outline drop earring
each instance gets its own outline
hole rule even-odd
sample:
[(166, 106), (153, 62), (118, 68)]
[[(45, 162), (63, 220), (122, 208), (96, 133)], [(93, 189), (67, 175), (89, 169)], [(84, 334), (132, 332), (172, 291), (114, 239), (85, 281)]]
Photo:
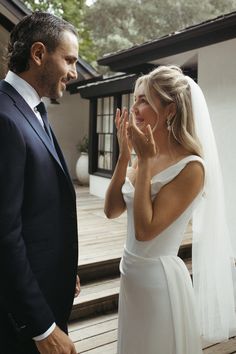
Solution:
[(166, 122), (167, 124), (167, 130), (170, 132), (172, 128), (171, 121), (171, 117), (168, 117)]

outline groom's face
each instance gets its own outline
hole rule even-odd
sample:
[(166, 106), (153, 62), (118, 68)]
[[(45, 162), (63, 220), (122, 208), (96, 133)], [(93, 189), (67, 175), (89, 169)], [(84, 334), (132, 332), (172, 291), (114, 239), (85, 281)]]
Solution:
[(40, 70), (40, 74), (38, 77), (41, 96), (57, 99), (56, 98), (62, 97), (64, 91), (65, 91), (67, 82), (72, 79), (77, 79), (76, 61), (78, 60), (78, 41), (76, 36), (72, 33), (68, 31), (64, 31), (61, 36), (60, 42), (56, 49), (52, 52), (46, 51), (42, 66)]

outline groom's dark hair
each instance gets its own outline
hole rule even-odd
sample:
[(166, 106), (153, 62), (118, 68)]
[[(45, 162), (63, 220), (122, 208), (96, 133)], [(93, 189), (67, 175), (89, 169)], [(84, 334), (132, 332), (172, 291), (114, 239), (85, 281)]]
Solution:
[(65, 30), (71, 32), (77, 37), (77, 31), (73, 25), (56, 16), (46, 12), (37, 11), (23, 18), (14, 28), (10, 35), (10, 38), (8, 46), (8, 69), (18, 74), (29, 69), (29, 64), (30, 52), (32, 44), (36, 42), (42, 42), (46, 47), (49, 52), (53, 52), (60, 43), (61, 35)]

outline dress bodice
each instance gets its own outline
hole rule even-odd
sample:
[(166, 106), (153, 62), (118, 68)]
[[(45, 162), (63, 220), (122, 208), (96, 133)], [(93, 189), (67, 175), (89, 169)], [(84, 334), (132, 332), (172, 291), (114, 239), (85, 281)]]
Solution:
[[(127, 176), (124, 185), (123, 183), (122, 190), (127, 209), (127, 235), (126, 246), (127, 250), (135, 254), (143, 257), (154, 258), (165, 255), (177, 255), (187, 225), (192, 215), (194, 209), (202, 196), (201, 191), (198, 195), (183, 213), (167, 228), (156, 237), (148, 241), (138, 241), (135, 236), (133, 213), (134, 187)], [(199, 161), (204, 165), (203, 159), (195, 155), (190, 155), (162, 171), (154, 176), (151, 181), (151, 197), (154, 199), (162, 187), (168, 183), (176, 177), (189, 162), (194, 161)]]

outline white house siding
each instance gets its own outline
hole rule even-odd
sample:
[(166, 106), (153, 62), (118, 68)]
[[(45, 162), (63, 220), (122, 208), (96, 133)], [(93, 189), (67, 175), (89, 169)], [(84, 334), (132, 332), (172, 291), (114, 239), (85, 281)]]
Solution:
[(236, 163), (236, 39), (233, 39), (203, 48), (199, 50), (198, 61), (198, 81), (205, 94), (211, 116), (221, 162), (225, 188), (227, 213), (230, 231), (233, 239), (235, 252), (236, 252)]
[(49, 104), (47, 110), (48, 108), (48, 114), (51, 125), (59, 142), (61, 148), (64, 154), (69, 170), (70, 174), (73, 179), (76, 179), (75, 171), (75, 167), (77, 159), (79, 155), (77, 148), (78, 142), (82, 139), (84, 135), (88, 135), (89, 117), (89, 101), (81, 98), (80, 94), (75, 94), (71, 95), (67, 92), (65, 92), (62, 99), (60, 99), (60, 104)]
[(95, 195), (99, 197), (104, 199), (106, 191), (110, 182), (110, 179), (101, 177), (100, 176), (90, 175), (90, 183), (89, 181), (90, 189), (90, 194)]

